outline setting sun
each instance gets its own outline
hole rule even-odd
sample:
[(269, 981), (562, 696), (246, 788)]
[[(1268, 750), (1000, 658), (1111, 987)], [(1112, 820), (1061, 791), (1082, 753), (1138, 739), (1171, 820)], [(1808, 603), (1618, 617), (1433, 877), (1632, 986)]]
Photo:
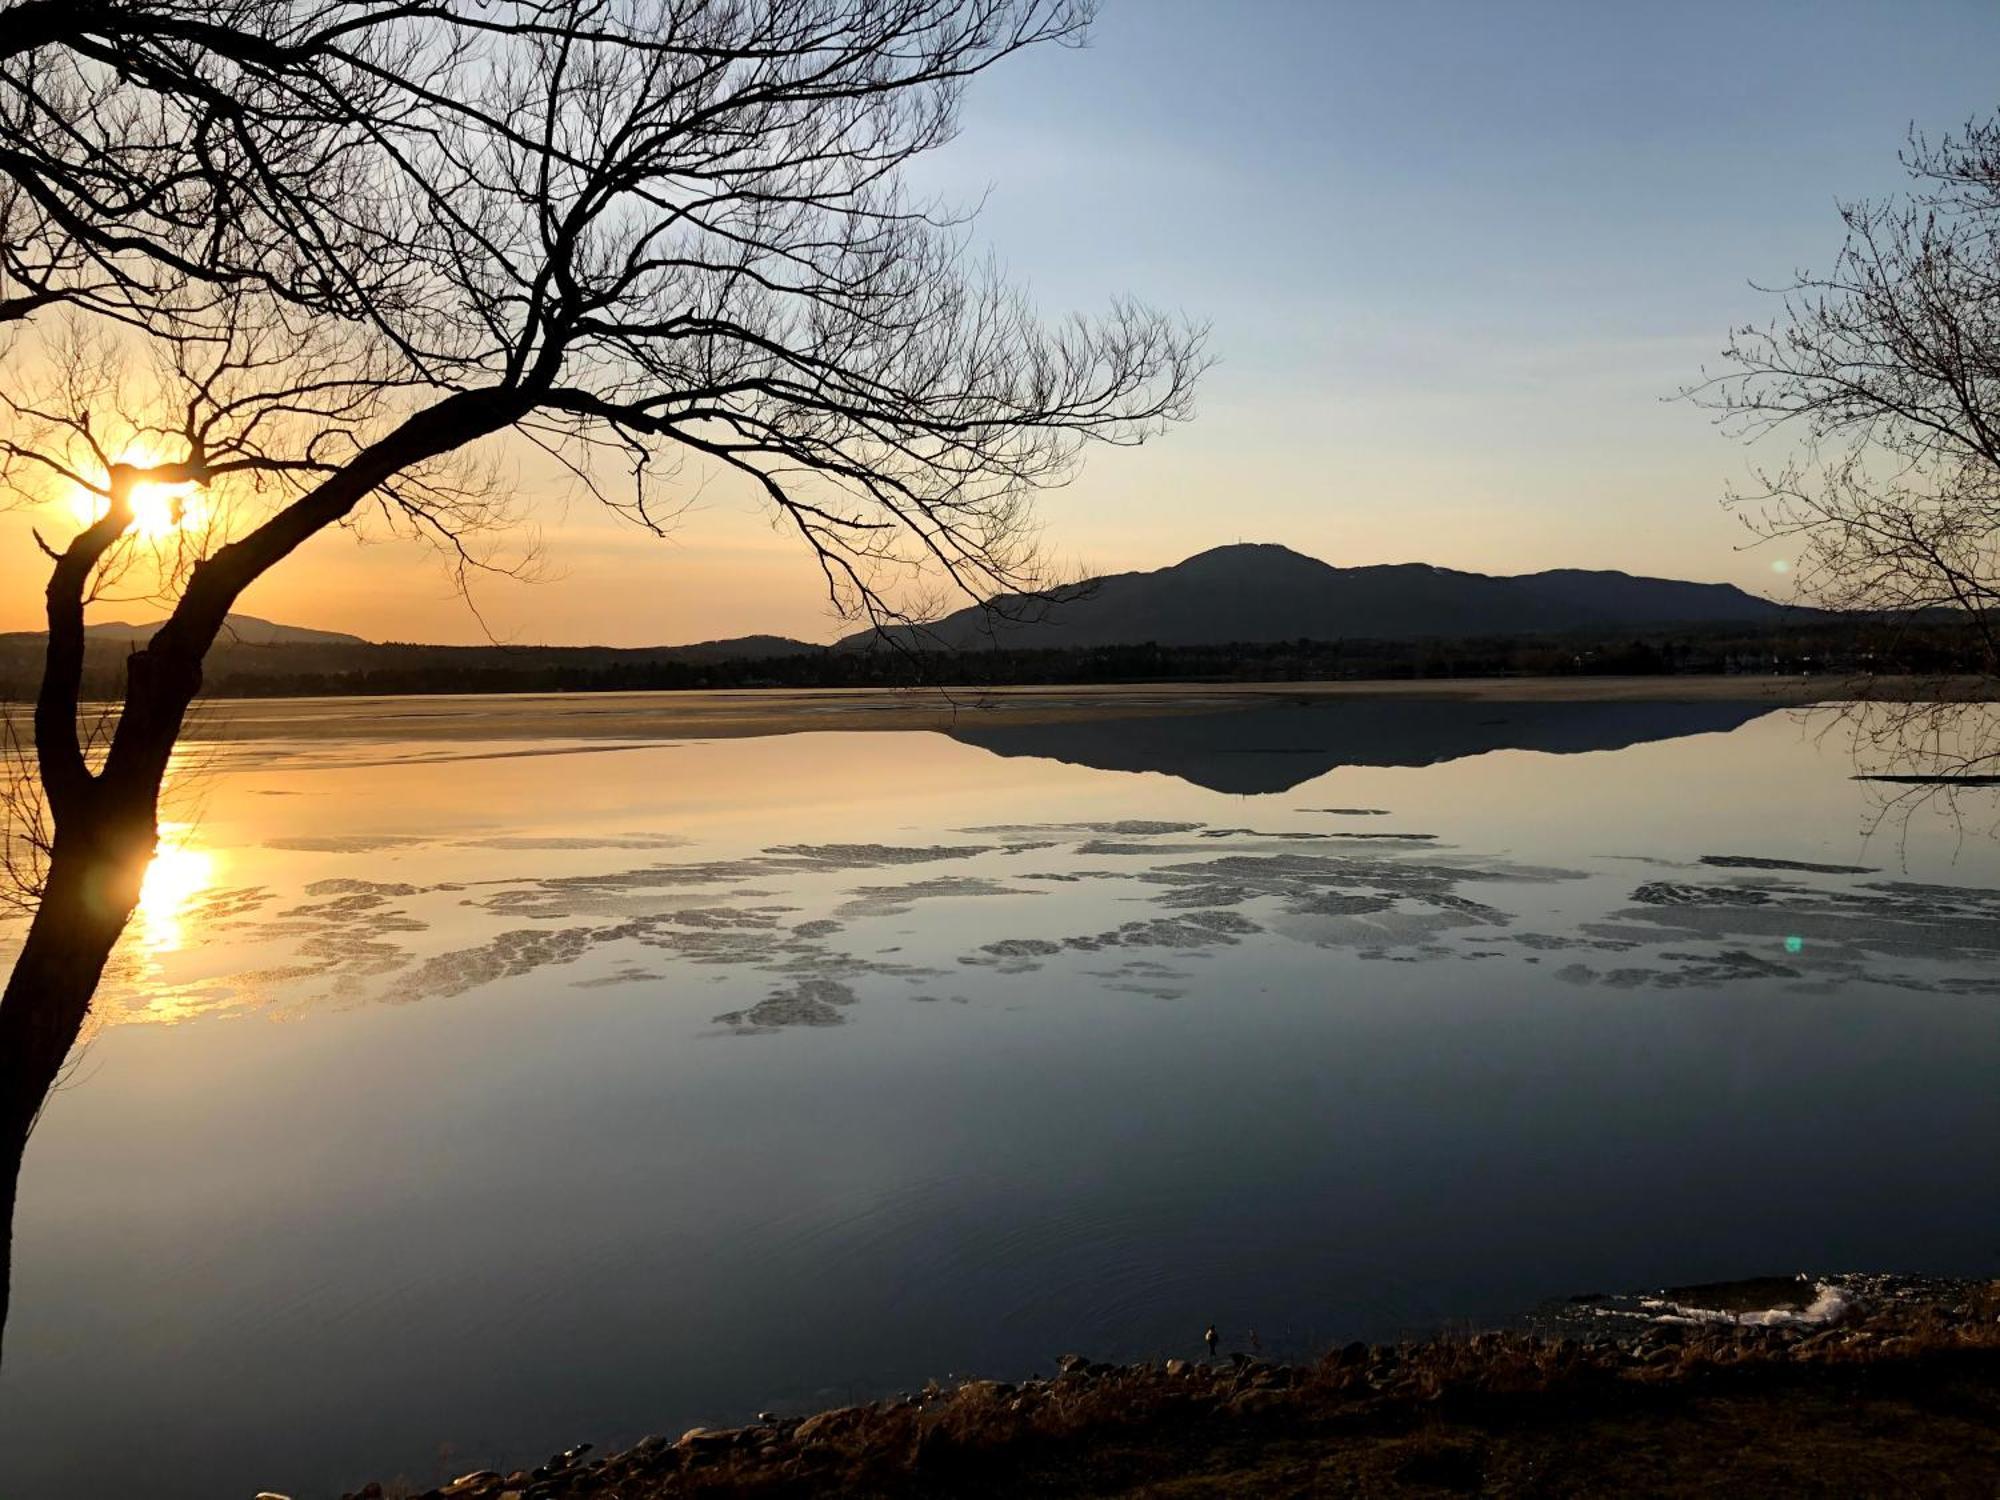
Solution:
[(158, 539), (178, 530), (189, 531), (200, 530), (204, 520), (204, 512), (198, 488), (192, 484), (168, 485), (146, 483), (136, 487), (133, 497), (134, 520), (130, 529), (136, 534), (151, 539)]
[[(132, 494), (133, 520), (127, 528), (127, 534), (156, 542), (177, 532), (193, 532), (205, 528), (209, 512), (200, 487), (192, 482), (170, 483), (142, 481), (134, 486)], [(78, 525), (89, 526), (105, 514), (110, 502), (106, 496), (79, 488), (73, 492), (72, 509)], [(133, 450), (119, 461), (142, 467), (158, 462), (155, 456)]]

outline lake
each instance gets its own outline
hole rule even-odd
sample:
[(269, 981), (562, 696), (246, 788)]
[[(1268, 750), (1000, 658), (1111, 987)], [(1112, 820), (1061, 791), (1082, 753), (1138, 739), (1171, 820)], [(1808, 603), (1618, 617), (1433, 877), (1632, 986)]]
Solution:
[(1511, 1318), (1569, 1294), (1808, 1270), (1992, 1275), (2000, 1258), (2000, 851), (1989, 806), (1886, 805), (1827, 718), (1749, 701), (1522, 703), (1398, 697), (1034, 722), (965, 713), (946, 728), (697, 737), (644, 731), (646, 709), (568, 733), (561, 704), (524, 727), (510, 700), (387, 700), (288, 710), (189, 747), (170, 788), (166, 842), (100, 1000), (100, 1022), (39, 1126), (25, 1163), (0, 1408), (0, 1494), (317, 1495), (400, 1474), (431, 1484), (465, 1469), (913, 1388), (932, 1376), (1045, 1372), (1068, 1349), (1107, 1359), (1197, 1353), (1204, 1325), (1277, 1352)]

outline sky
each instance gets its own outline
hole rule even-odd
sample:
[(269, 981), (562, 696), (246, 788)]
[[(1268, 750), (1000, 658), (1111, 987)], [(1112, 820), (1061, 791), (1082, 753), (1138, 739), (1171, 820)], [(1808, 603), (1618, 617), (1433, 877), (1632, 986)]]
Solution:
[[(1584, 566), (1726, 582), (1784, 596), (1783, 555), (1753, 538), (1720, 504), (1753, 457), (1675, 393), (1713, 362), (1731, 324), (1769, 317), (1773, 299), (1754, 288), (1830, 262), (1840, 243), (1836, 202), (1900, 188), (1897, 152), (1911, 126), (1937, 132), (2000, 109), (2000, 7), (1987, 0), (1685, 0), (1670, 6), (1556, 0), (1106, 0), (1087, 48), (1031, 52), (981, 79), (968, 97), (961, 136), (916, 172), (917, 186), (985, 206), (975, 234), (1050, 315), (1100, 308), (1122, 293), (1208, 323), (1213, 357), (1192, 421), (1139, 450), (1104, 449), (1039, 511), (1049, 550), (1074, 570), (1154, 569), (1228, 541), (1275, 541), (1340, 565), (1414, 560), (1490, 573)], [(381, 639), (639, 645), (773, 632), (826, 641), (850, 628), (829, 613), (814, 565), (747, 492), (710, 483), (664, 541), (551, 494), (536, 496), (546, 553), (538, 582), (477, 584), (471, 609), (423, 549), (324, 535), (244, 598), (249, 613)], [(40, 577), (22, 517), (0, 517), (0, 571)], [(33, 628), (39, 588), (4, 590), (0, 628)]]

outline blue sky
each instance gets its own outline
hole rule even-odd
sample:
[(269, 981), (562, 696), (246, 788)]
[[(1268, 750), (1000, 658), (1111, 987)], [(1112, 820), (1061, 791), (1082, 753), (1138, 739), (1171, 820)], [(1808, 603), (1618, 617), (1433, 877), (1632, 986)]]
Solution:
[(1714, 355), (1730, 323), (1772, 310), (1749, 285), (1830, 260), (1839, 243), (1836, 200), (1898, 189), (1897, 151), (1910, 127), (1941, 130), (2000, 106), (2000, 8), (1989, 4), (1298, 3), (1108, 2), (1090, 47), (993, 74), (969, 101), (964, 137), (932, 170), (941, 185), (991, 186), (983, 233), (1050, 306), (1089, 306), (1122, 289), (1212, 321), (1217, 356), (1195, 424), (1135, 458), (1113, 453), (1047, 509), (1053, 541), (1105, 566), (1154, 565), (1239, 532), (1349, 562), (1413, 558), (1495, 570), (1567, 565), (1639, 568), (1770, 586), (1772, 553), (1740, 554), (1740, 528), (1717, 503), (1747, 457), (1672, 393)]

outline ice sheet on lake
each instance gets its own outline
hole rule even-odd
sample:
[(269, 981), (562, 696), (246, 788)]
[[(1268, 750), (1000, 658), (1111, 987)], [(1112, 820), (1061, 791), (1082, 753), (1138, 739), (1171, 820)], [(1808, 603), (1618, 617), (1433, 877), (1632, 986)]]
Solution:
[[(151, 996), (146, 1015), (443, 999), (560, 972), (560, 988), (633, 986), (656, 1004), (698, 994), (696, 975), (762, 995), (715, 1016), (725, 1033), (847, 1024), (874, 998), (901, 998), (947, 972), (987, 976), (964, 999), (974, 1003), (1027, 984), (1036, 998), (1106, 993), (1172, 1000), (1214, 984), (1233, 953), (1265, 954), (1273, 944), (1326, 952), (1332, 961), (1515, 963), (1536, 983), (1624, 992), (1776, 986), (1807, 995), (1853, 979), (1945, 993), (2000, 994), (2000, 891), (1880, 879), (1867, 867), (1731, 853), (1680, 863), (1669, 878), (1621, 879), (1615, 855), (1582, 869), (1474, 855), (1427, 831), (1338, 832), (1204, 824), (1186, 819), (1010, 822), (959, 829), (939, 841), (778, 843), (742, 855), (691, 847), (687, 856), (548, 873), (508, 857), (664, 854), (691, 841), (661, 832), (568, 838), (498, 832), (437, 842), (483, 852), (480, 879), (428, 882), (337, 876), (312, 881), (284, 900), (265, 887), (207, 892), (191, 915), (222, 949), (254, 956), (176, 985), (161, 964), (122, 958), (107, 989)], [(1107, 970), (1102, 955), (1131, 956)]]

